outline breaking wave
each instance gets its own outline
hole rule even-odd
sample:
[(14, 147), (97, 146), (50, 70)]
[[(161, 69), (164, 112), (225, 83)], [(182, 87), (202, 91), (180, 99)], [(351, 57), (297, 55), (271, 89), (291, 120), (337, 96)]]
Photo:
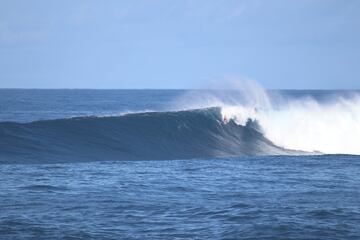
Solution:
[(255, 82), (239, 82), (229, 90), (204, 90), (188, 91), (167, 107), (173, 111), (157, 112), (139, 112), (113, 116), (92, 116), (36, 121), (27, 123), (7, 122), (0, 122), (0, 163), (33, 163), (117, 160), (160, 160), (241, 156), (307, 154), (360, 154), (360, 92), (353, 91), (266, 91)]
[(176, 102), (178, 108), (182, 109), (204, 107), (217, 106), (221, 107), (222, 116), (233, 120), (236, 124), (244, 126), (249, 119), (257, 122), (261, 127), (263, 135), (277, 146), (288, 149), (292, 149), (310, 152), (319, 152), (325, 154), (349, 154), (360, 155), (360, 92), (355, 90), (311, 91), (306, 90), (302, 91), (266, 91), (258, 83), (251, 81), (237, 82), (231, 84), (231, 90), (223, 91), (219, 90), (211, 91), (206, 91), (201, 94), (197, 92), (189, 92)]
[(181, 159), (215, 157), (260, 155), (301, 154), (302, 152), (292, 151), (275, 145), (262, 134), (261, 128), (256, 121), (249, 120), (243, 125), (238, 124), (232, 119), (224, 121), (221, 107), (210, 108), (182, 111), (137, 113), (111, 117), (81, 117), (65, 119), (37, 121), (28, 123), (0, 122), (0, 163), (36, 163), (59, 162), (90, 161), (117, 160), (142, 160)]

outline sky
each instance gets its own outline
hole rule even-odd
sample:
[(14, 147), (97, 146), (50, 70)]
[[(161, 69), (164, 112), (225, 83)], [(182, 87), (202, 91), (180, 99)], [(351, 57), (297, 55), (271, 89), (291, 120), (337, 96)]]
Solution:
[(360, 89), (360, 1), (356, 0), (181, 0), (63, 0), (59, 1), (39, 0), (0, 0), (0, 88), (203, 88), (227, 78), (252, 79), (269, 89)]

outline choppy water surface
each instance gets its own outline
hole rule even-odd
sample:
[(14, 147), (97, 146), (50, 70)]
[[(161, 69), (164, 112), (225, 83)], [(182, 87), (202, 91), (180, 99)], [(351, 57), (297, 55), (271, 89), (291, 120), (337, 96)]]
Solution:
[[(0, 239), (360, 239), (360, 104), (360, 91), (266, 91), (259, 89), (255, 91), (151, 90), (30, 90), (2, 89), (0, 93)], [(323, 153), (332, 153), (335, 155), (319, 155)]]
[(154, 161), (129, 161), (57, 164), (38, 164), (0, 165), (0, 239), (185, 239), (254, 239), (356, 239), (360, 237), (360, 157), (353, 156), (331, 155), (333, 156), (282, 157), (248, 157), (225, 159)]

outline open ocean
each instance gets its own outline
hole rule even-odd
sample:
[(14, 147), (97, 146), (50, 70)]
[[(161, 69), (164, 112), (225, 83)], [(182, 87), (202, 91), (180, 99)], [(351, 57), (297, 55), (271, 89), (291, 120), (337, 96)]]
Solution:
[(259, 89), (250, 89), (246, 92), (205, 90), (39, 90), (1, 89), (0, 94), (0, 239), (360, 239), (360, 91), (266, 91)]

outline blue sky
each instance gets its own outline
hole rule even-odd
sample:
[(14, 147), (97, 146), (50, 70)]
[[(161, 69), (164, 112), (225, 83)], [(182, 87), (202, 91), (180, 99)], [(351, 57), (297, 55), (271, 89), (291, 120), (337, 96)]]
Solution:
[(105, 1), (83, 0), (63, 0), (59, 1), (37, 0), (0, 0), (0, 87), (37, 88), (197, 88), (206, 87), (213, 82), (226, 78), (252, 78), (267, 88), (284, 89), (360, 89), (360, 0), (250, 0), (246, 1), (236, 0), (112, 0)]

